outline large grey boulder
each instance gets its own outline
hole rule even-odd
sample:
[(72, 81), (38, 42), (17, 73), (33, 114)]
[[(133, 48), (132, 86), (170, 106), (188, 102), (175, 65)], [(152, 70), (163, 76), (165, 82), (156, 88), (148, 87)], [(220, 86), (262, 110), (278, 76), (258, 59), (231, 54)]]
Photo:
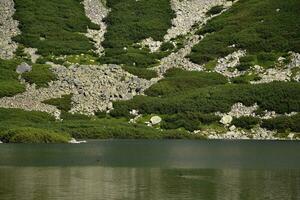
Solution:
[(16, 71), (19, 75), (20, 74), (27, 72), (30, 72), (32, 70), (32, 66), (28, 65), (28, 64), (24, 62), (22, 63), (18, 66), (17, 67)]
[(161, 117), (157, 116), (152, 116), (154, 117), (151, 117), (150, 121), (152, 125), (156, 125), (160, 123), (162, 121)]

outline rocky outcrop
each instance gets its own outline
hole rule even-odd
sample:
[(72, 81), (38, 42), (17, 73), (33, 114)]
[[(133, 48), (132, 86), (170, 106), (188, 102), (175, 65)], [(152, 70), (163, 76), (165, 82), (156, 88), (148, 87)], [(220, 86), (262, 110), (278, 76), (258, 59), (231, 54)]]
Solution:
[[(285, 58), (280, 57), (274, 68), (272, 68), (264, 70), (263, 67), (257, 65), (253, 67), (254, 71), (261, 79), (258, 81), (251, 81), (251, 84), (255, 84), (268, 83), (276, 81), (285, 81), (285, 82), (293, 80), (299, 82), (300, 80), (300, 70), (296, 70), (295, 69), (299, 68), (300, 69), (300, 54), (298, 53), (290, 52), (291, 61), (286, 65), (282, 64), (285, 59)], [(294, 69), (296, 72), (295, 74), (293, 73)]]
[(223, 75), (224, 76), (231, 78), (236, 77), (241, 75), (246, 72), (241, 72), (234, 68), (240, 64), (239, 59), (247, 54), (245, 50), (239, 50), (230, 54), (223, 58), (219, 58), (217, 62), (217, 64), (214, 70), (215, 71)]
[(27, 85), (26, 91), (13, 97), (5, 97), (0, 99), (0, 107), (11, 108), (19, 108), (32, 111), (31, 110), (47, 112), (59, 118), (60, 112), (56, 107), (42, 103), (44, 100), (55, 98), (59, 98), (63, 95), (68, 94), (73, 94), (72, 101), (72, 106), (71, 113), (79, 113), (89, 115), (93, 115), (95, 111), (107, 111), (112, 109), (112, 102), (118, 100), (127, 100), (138, 94), (143, 94), (144, 90), (146, 89), (156, 82), (156, 80), (147, 80), (139, 78), (123, 70), (120, 66), (114, 65), (73, 65), (67, 68), (60, 65), (56, 65), (52, 63), (47, 63), (52, 66), (52, 70), (57, 76), (57, 80), (49, 83), (49, 87), (36, 89), (34, 85), (25, 84)]
[(100, 30), (96, 30), (88, 29), (87, 32), (86, 36), (91, 39), (96, 43), (94, 44), (96, 49), (95, 51), (98, 55), (102, 55), (104, 50), (104, 49), (101, 44), (104, 40), (104, 35), (106, 31), (107, 27), (103, 20), (108, 14), (110, 10), (103, 5), (102, 1), (98, 0), (84, 0), (83, 3), (85, 10), (86, 16), (94, 23), (100, 26)]
[(192, 70), (201, 71), (205, 68), (197, 64), (193, 63), (186, 58), (186, 56), (190, 54), (192, 47), (197, 44), (200, 40), (198, 35), (192, 35), (186, 42), (184, 48), (180, 49), (176, 52), (171, 53), (170, 55), (162, 59), (159, 66), (155, 67), (154, 70), (156, 70), (161, 77), (162, 77), (165, 72), (169, 69), (174, 67), (181, 68), (187, 70)]
[(233, 3), (231, 1), (223, 0), (171, 0), (171, 5), (176, 15), (176, 16), (172, 21), (172, 26), (168, 31), (164, 38), (166, 42), (167, 41), (180, 35), (184, 35), (190, 32), (193, 26), (194, 25), (200, 23), (204, 23), (209, 19), (206, 15), (207, 11), (214, 6), (218, 5), (222, 5), (226, 8), (230, 7)]
[(148, 47), (151, 53), (156, 52), (159, 50), (162, 43), (161, 41), (156, 41), (151, 38), (149, 38), (142, 40), (140, 43), (140, 44), (144, 49), (144, 47)]
[(20, 30), (18, 28), (18, 21), (17, 21), (13, 19), (13, 15), (15, 11), (14, 6), (14, 1), (12, 0), (1, 0), (0, 3), (0, 58), (5, 59), (10, 59), (13, 57), (14, 53), (17, 48), (17, 44), (13, 41), (12, 40), (13, 37), (19, 34), (20, 34)]
[(39, 49), (34, 48), (24, 48), (24, 53), (26, 53), (30, 58), (32, 63), (36, 63), (37, 59), (41, 56), (36, 53), (38, 50)]

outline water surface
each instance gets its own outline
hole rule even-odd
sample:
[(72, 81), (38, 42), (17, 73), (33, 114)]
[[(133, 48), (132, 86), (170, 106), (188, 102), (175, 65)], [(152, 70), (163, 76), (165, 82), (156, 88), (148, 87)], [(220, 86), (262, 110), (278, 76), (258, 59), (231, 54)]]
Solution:
[(300, 142), (254, 141), (200, 141), (178, 140), (105, 140), (103, 141), (90, 141), (86, 144), (73, 145), (63, 144), (46, 145), (6, 144), (0, 144), (0, 200), (56, 200), (60, 199), (69, 200), (95, 200), (122, 199), (145, 200), (255, 200), (300, 200)]

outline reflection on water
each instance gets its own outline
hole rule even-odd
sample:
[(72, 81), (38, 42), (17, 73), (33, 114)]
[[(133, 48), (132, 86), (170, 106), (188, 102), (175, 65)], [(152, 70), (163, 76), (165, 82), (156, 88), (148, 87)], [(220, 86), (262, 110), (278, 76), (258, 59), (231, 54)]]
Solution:
[(51, 145), (10, 145), (4, 144), (0, 145), (0, 200), (300, 200), (300, 143), (294, 142), (237, 141), (187, 141), (115, 140), (107, 141), (91, 141), (87, 144), (77, 145), (67, 145), (63, 144)]
[(0, 167), (0, 199), (7, 200), (17, 199), (20, 200), (48, 200), (52, 199), (77, 200), (81, 200), (85, 199), (92, 200), (125, 199), (138, 200), (142, 199), (149, 200), (210, 200), (295, 200), (300, 198), (300, 170), (274, 170), (270, 171), (260, 170), (212, 170), (199, 169), (195, 170), (147, 168), (124, 168), (102, 167), (28, 167), (21, 168), (17, 167)]

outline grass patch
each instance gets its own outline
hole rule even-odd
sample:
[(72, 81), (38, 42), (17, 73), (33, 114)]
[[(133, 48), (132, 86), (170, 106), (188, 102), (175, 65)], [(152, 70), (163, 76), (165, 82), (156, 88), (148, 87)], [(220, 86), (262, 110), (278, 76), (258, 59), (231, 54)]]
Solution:
[[(241, 0), (236, 3), (227, 11), (221, 15), (209, 21), (198, 33), (199, 34), (212, 33), (206, 36), (202, 41), (193, 47), (192, 52), (189, 56), (192, 61), (199, 64), (203, 64), (220, 57), (224, 57), (237, 49), (246, 49), (249, 54), (257, 56), (258, 62), (267, 62), (266, 65), (270, 65), (269, 61), (277, 60), (272, 57), (278, 53), (282, 54), (291, 51), (299, 52), (300, 46), (300, 21), (299, 12), (300, 2), (297, 0), (289, 0), (285, 1), (277, 0)], [(236, 48), (228, 47), (228, 46), (235, 44)]]
[(9, 96), (14, 96), (14, 95), (25, 91), (25, 86), (20, 83), (18, 79), (18, 74), (16, 73), (16, 69), (17, 67), (21, 62), (17, 60), (4, 60), (0, 59), (0, 97)]
[(50, 65), (40, 64), (34, 64), (32, 67), (32, 71), (22, 74), (22, 76), (27, 82), (31, 84), (35, 83), (38, 88), (41, 87), (46, 87), (48, 86), (48, 82), (56, 80), (56, 76), (50, 69), (51, 66)]
[(151, 37), (155, 40), (163, 40), (163, 36), (166, 34), (168, 29), (171, 25), (171, 19), (175, 16), (171, 8), (169, 0), (125, 0), (121, 1), (117, 0), (107, 0), (106, 4), (111, 10), (105, 21), (108, 26), (104, 41), (102, 44), (105, 48), (105, 56), (101, 59), (105, 63), (125, 64), (129, 66), (142, 67), (149, 67), (157, 63), (157, 59), (161, 58), (161, 54), (151, 53), (146, 49), (133, 48), (134, 44), (144, 39)]
[(15, 4), (16, 12), (14, 16), (20, 23), (19, 27), (22, 33), (14, 39), (27, 47), (33, 47), (38, 49), (37, 53), (46, 56), (51, 54), (58, 55), (64, 55), (85, 53), (94, 48), (92, 42), (82, 34), (87, 32), (87, 27), (94, 29), (99, 29), (98, 25), (94, 24), (85, 16), (85, 12), (80, 0), (50, 0), (52, 1), (44, 0), (15, 0)]

